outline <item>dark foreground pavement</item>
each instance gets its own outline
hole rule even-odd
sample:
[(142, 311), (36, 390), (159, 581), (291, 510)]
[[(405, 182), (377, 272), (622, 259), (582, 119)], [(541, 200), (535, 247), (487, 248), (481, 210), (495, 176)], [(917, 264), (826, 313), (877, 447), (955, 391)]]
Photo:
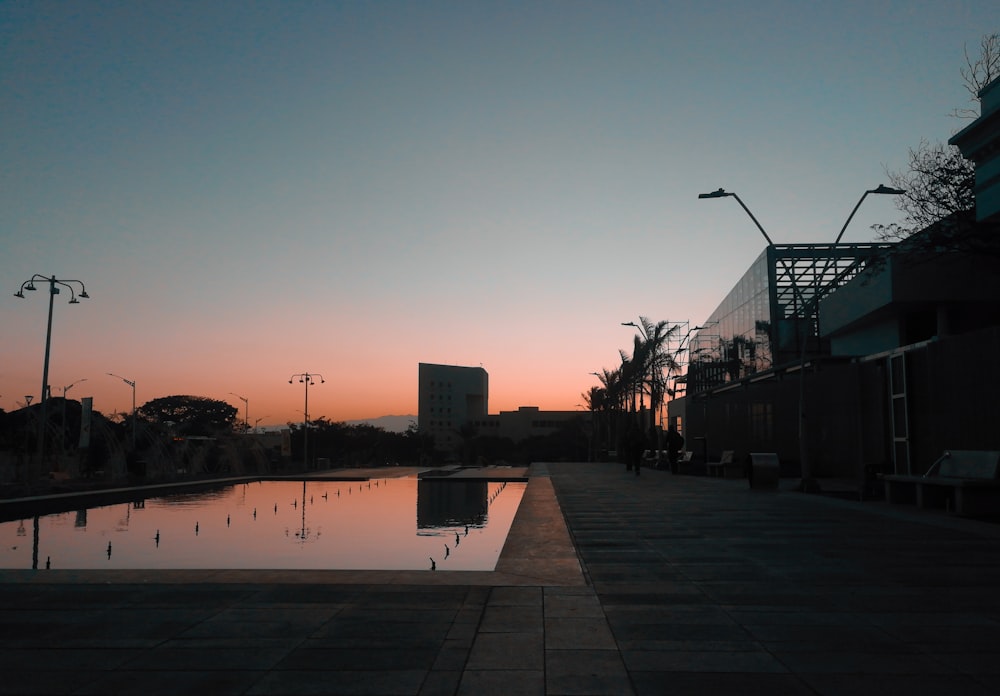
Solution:
[(650, 470), (637, 478), (610, 464), (552, 464), (532, 466), (532, 478), (495, 573), (402, 572), (398, 573), (213, 571), (205, 572), (0, 571), (0, 694), (49, 694), (821, 694), (1000, 694), (1000, 525), (959, 519), (936, 513), (787, 492), (750, 491), (743, 481), (681, 477)]

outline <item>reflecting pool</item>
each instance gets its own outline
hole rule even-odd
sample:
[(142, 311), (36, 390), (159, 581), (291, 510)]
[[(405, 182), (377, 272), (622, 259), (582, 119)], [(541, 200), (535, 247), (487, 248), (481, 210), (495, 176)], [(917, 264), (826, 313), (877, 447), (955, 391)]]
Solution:
[(362, 481), (264, 481), (233, 485), (205, 492), (169, 495), (0, 523), (0, 567), (30, 569), (216, 569), (493, 570), (527, 484), (523, 482), (451, 481), (406, 477)]

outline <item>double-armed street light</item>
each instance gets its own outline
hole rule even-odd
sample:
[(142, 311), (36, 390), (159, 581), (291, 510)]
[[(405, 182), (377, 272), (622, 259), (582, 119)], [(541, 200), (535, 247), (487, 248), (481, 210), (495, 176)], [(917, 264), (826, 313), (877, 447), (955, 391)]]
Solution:
[[(805, 380), (806, 350), (808, 335), (803, 335), (800, 340), (798, 415), (798, 434), (801, 475), (800, 489), (804, 491), (809, 490), (816, 490), (818, 486), (813, 478), (806, 440), (805, 425)], [(757, 227), (767, 242), (769, 248), (775, 246), (770, 237), (756, 218), (737, 194), (720, 188), (715, 191), (698, 194), (698, 199), (706, 199), (732, 197), (738, 202)], [(905, 195), (905, 190), (880, 185), (865, 191), (851, 212), (836, 238), (834, 244), (839, 243), (847, 227), (864, 200), (869, 194), (886, 195)], [(797, 303), (800, 307), (800, 311), (804, 314), (807, 310), (793, 270), (785, 263), (786, 271)], [(813, 301), (818, 303), (822, 293), (822, 288), (816, 288)]]
[(119, 379), (131, 387), (132, 393), (132, 450), (136, 450), (136, 440), (137, 442), (136, 431), (137, 426), (136, 419), (136, 384), (135, 380), (131, 380), (116, 374), (108, 372), (107, 375), (108, 375)]
[(303, 445), (304, 467), (308, 470), (308, 429), (309, 425), (308, 406), (308, 400), (309, 386), (315, 384), (314, 378), (319, 378), (321, 384), (326, 382), (321, 374), (305, 372), (291, 375), (289, 382), (291, 385), (296, 377), (300, 383), (305, 384), (305, 399), (304, 412)]
[(244, 402), (245, 406), (245, 433), (249, 434), (248, 402), (248, 398), (235, 393), (236, 392), (231, 392), (228, 394), (232, 395), (237, 396), (237, 398)]
[(22, 283), (20, 288), (13, 296), (24, 299), (24, 291), (32, 292), (36, 290), (35, 282), (48, 283), (49, 289), (48, 315), (41, 390), (41, 417), (39, 425), (38, 440), (39, 462), (44, 461), (44, 437), (47, 418), (47, 406), (49, 393), (48, 380), (54, 297), (61, 292), (61, 288), (67, 289), (70, 294), (69, 304), (79, 304), (79, 299), (89, 299), (83, 281), (72, 279), (59, 279), (55, 275), (48, 277), (35, 273), (30, 279)]

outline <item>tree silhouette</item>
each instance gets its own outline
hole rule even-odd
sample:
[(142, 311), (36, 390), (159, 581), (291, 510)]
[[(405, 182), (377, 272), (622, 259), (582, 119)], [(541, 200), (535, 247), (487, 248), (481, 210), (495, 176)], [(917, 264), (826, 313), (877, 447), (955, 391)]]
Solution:
[(226, 402), (209, 398), (183, 395), (174, 395), (155, 399), (144, 404), (136, 410), (139, 418), (151, 424), (168, 430), (179, 435), (199, 435), (208, 436), (232, 432), (238, 417), (239, 410)]

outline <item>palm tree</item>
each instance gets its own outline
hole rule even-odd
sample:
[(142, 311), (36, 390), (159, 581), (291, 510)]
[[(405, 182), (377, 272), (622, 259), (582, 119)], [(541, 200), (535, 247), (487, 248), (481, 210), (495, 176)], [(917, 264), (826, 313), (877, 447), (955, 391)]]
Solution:
[(682, 326), (679, 322), (672, 325), (664, 320), (654, 324), (646, 317), (640, 316), (638, 326), (640, 333), (634, 337), (633, 357), (631, 361), (634, 366), (634, 375), (641, 400), (644, 387), (650, 396), (650, 409), (653, 414), (654, 425), (656, 416), (661, 410), (666, 394), (666, 377), (677, 368), (676, 357), (666, 348), (669, 341), (676, 337)]
[(618, 423), (621, 415), (627, 407), (629, 390), (628, 385), (621, 368), (612, 370), (603, 367), (601, 373), (596, 374), (602, 385), (601, 389), (603, 390), (601, 414), (605, 431), (607, 436), (607, 449), (612, 449), (616, 441)]

